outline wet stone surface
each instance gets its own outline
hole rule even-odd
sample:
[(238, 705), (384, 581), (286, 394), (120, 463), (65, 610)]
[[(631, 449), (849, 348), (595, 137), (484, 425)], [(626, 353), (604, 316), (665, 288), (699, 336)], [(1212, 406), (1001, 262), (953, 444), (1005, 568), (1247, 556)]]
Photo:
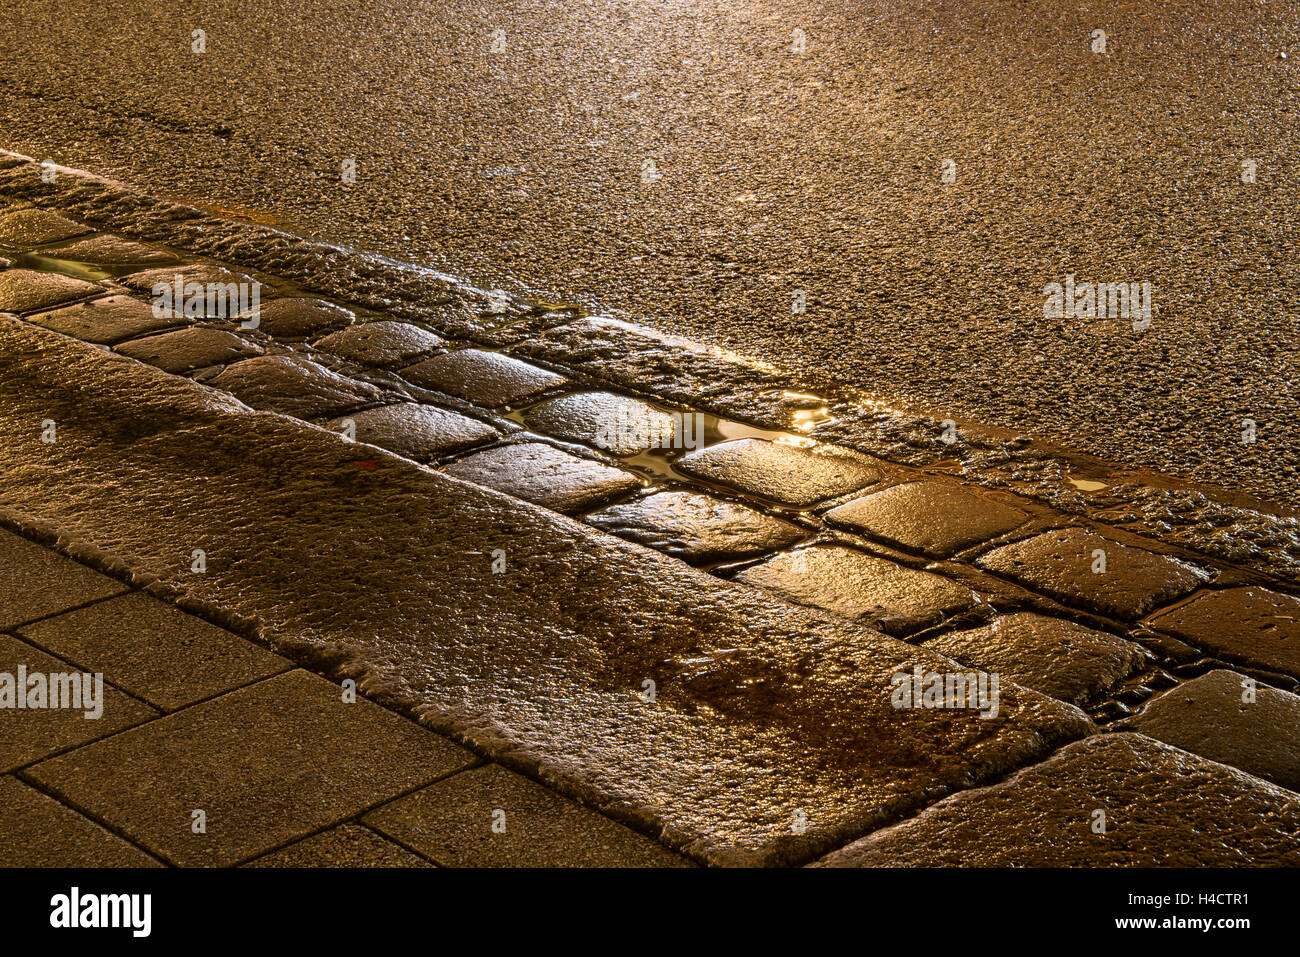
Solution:
[(165, 250), (149, 245), (135, 242), (107, 234), (98, 234), (55, 249), (42, 250), (42, 255), (54, 258), (83, 263), (118, 266), (148, 266), (177, 261), (177, 257)]
[(969, 666), (1001, 675), (1007, 679), (1068, 703), (1081, 704), (1099, 697), (1141, 667), (1147, 658), (1136, 643), (1064, 620), (1030, 613), (1019, 613), (1000, 617), (987, 626), (944, 635), (924, 643), (925, 647)]
[(628, 456), (653, 448), (680, 448), (681, 437), (676, 434), (674, 417), (639, 400), (609, 393), (586, 392), (566, 395), (549, 400), (529, 409), (524, 418), (524, 423), (530, 430), (570, 441), (586, 443), (618, 456)]
[(586, 517), (586, 521), (597, 528), (694, 563), (734, 561), (789, 547), (809, 534), (799, 527), (742, 505), (698, 493), (673, 491), (657, 493), (637, 500), (615, 505)]
[(19, 210), (0, 215), (0, 246), (17, 249), (57, 242), (90, 232), (90, 228), (51, 212), (35, 208)]
[(21, 313), (50, 307), (104, 292), (104, 287), (91, 283), (58, 274), (19, 269), (10, 269), (0, 273), (0, 310)]
[(1198, 648), (1226, 657), (1300, 677), (1300, 599), (1258, 587), (1247, 587), (1207, 592), (1176, 608), (1152, 617), (1147, 623), (1153, 628), (1172, 635)]
[(126, 589), (124, 585), (10, 532), (0, 528), (0, 628), (7, 628), (75, 606), (120, 593)]
[(773, 591), (796, 602), (811, 605), (879, 627), (890, 635), (903, 636), (941, 622), (950, 614), (974, 607), (977, 599), (971, 590), (941, 576), (901, 566), (852, 548), (837, 546), (815, 546), (775, 557), (736, 576), (737, 580)]
[(255, 313), (251, 311), (238, 317), (243, 321), (259, 323), (254, 328), (277, 339), (291, 339), (312, 338), (343, 329), (355, 321), (355, 316), (351, 311), (323, 300), (308, 298), (283, 298), (261, 305)]
[[(1122, 620), (1136, 620), (1158, 606), (1185, 595), (1211, 578), (1208, 573), (1179, 560), (1121, 544), (1081, 528), (1068, 528), (1049, 532), (996, 549), (978, 560), (978, 566), (1052, 596), (1066, 604), (1082, 606)], [(1105, 571), (1096, 571), (1102, 558), (1097, 552), (1104, 553)]]
[(1029, 519), (1027, 514), (988, 496), (951, 483), (934, 481), (897, 485), (849, 502), (826, 513), (826, 522), (935, 558), (944, 558), (964, 549), (1011, 531)]
[(1215, 670), (1185, 683), (1152, 700), (1140, 714), (1124, 723), (1133, 729), (1168, 744), (1235, 767), (1300, 793), (1300, 697), (1251, 681), (1254, 701), (1246, 701), (1248, 678), (1227, 670)]
[(563, 385), (567, 380), (561, 375), (526, 363), (507, 355), (472, 349), (465, 349), (426, 360), (401, 371), (402, 376), (415, 385), (461, 398), (477, 405), (493, 408), (517, 403)]
[(184, 323), (183, 319), (170, 316), (160, 318), (155, 315), (150, 305), (126, 295), (116, 295), (70, 306), (58, 310), (29, 317), (29, 321), (57, 332), (88, 342), (100, 344), (111, 344)]
[[(369, 825), (415, 849), (444, 867), (586, 867), (681, 866), (686, 862), (654, 842), (531, 781), (496, 764), (461, 772), (371, 813), (363, 819)], [(504, 831), (493, 831), (494, 814), (503, 812)]]
[[(367, 668), (381, 687), (402, 689), (395, 705), (490, 755), (504, 757), (594, 809), (661, 831), (668, 845), (711, 863), (804, 863), (959, 788), (999, 778), (1093, 729), (1077, 709), (1008, 683), (1002, 686), (999, 719), (987, 722), (967, 709), (897, 709), (890, 703), (890, 677), (903, 665), (945, 666), (945, 659), (846, 621), (692, 569), (683, 562), (594, 531), (560, 515), (392, 457), (373, 470), (356, 469), (357, 449), (317, 428), (279, 416), (248, 415), (221, 394), (19, 321), (0, 319), (0, 414), (7, 422), (76, 419), (76, 440), (41, 446), (20, 428), (0, 428), (0, 502), (42, 515), (111, 555), (128, 555), (198, 601), (256, 618), (283, 653), (314, 660), (349, 648), (348, 668)], [(39, 765), (45, 782), (124, 832), (191, 861), (247, 860), (433, 782), (395, 773), (414, 745), (350, 724), (365, 703), (340, 705), (338, 685), (328, 685), (314, 706), (275, 684), (253, 699), (237, 691)], [(174, 814), (215, 796), (229, 795), (201, 850)], [(122, 409), (186, 426), (144, 436), (121, 429)], [(194, 549), (196, 528), (220, 547), (201, 576), (177, 559)], [(653, 707), (637, 697), (647, 676), (659, 683)], [(490, 573), (493, 550), (507, 552), (506, 572)], [(792, 808), (807, 811), (807, 830), (792, 832)], [(132, 490), (105, 507), (104, 488)], [(69, 383), (96, 381), (94, 391), (65, 387)]]
[(866, 458), (846, 451), (824, 447), (813, 449), (801, 448), (748, 437), (688, 453), (674, 464), (683, 473), (796, 507), (807, 507), (819, 501), (843, 495), (879, 481), (881, 475)]
[(574, 514), (594, 508), (640, 487), (640, 482), (635, 476), (603, 464), (578, 457), (540, 443), (525, 443), (506, 446), (477, 453), (446, 467), (443, 471), (457, 478), (487, 487), (566, 514)]
[(173, 374), (180, 374), (210, 366), (230, 363), (261, 354), (262, 348), (229, 332), (197, 326), (180, 329), (122, 344), (116, 347), (117, 352), (159, 368)]
[(278, 355), (254, 357), (232, 364), (205, 384), (230, 393), (253, 408), (276, 411), (302, 419), (325, 418), (383, 400), (388, 394), (371, 384), (344, 377), (299, 356)]
[[(876, 833), (828, 856), (822, 863), (832, 866), (1100, 867), (1105, 866), (1300, 866), (1300, 806), (1295, 793), (1135, 733), (1097, 735), (1068, 746), (1045, 762), (1021, 772), (1005, 782), (945, 799), (909, 821)], [(1092, 832), (1094, 810), (1106, 813), (1105, 833)]]
[[(355, 437), (357, 441), (373, 444), (409, 458), (424, 461), (430, 458), (459, 451), (494, 439), (500, 434), (494, 427), (475, 419), (433, 406), (410, 403), (399, 403), (357, 413), (348, 417), (355, 425)], [(329, 423), (330, 430), (342, 432), (346, 423), (342, 418)]]
[(377, 320), (353, 325), (324, 337), (315, 343), (316, 348), (367, 365), (386, 367), (409, 363), (444, 347), (445, 342), (441, 337), (412, 324), (388, 320)]

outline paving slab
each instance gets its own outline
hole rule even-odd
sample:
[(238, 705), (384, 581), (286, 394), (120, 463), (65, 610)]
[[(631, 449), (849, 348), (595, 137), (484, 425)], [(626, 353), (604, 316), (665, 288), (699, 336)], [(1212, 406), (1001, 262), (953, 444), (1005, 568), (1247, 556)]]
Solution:
[(794, 601), (818, 607), (878, 627), (890, 635), (903, 636), (942, 622), (947, 616), (973, 607), (979, 601), (971, 589), (941, 576), (906, 567), (852, 548), (839, 546), (814, 546), (783, 554), (737, 574), (737, 581), (771, 590)]
[[(1209, 573), (1181, 560), (1121, 544), (1079, 527), (1054, 530), (998, 548), (977, 560), (980, 567), (1023, 584), (1068, 604), (1091, 609), (1121, 620), (1134, 620), (1161, 605), (1188, 594), (1212, 578)], [(1104, 571), (1099, 571), (1102, 558), (1104, 553)]]
[(0, 776), (0, 848), (4, 848), (0, 866), (19, 868), (79, 868), (156, 867), (161, 865), (156, 859), (92, 821), (12, 776)]
[[(1300, 802), (1295, 794), (1260, 779), (1135, 733), (1100, 735), (1069, 745), (1050, 759), (998, 784), (947, 798), (911, 820), (875, 833), (825, 858), (826, 866), (918, 867), (949, 866), (992, 867), (1212, 867), (1300, 865)], [(1105, 833), (1092, 831), (1098, 809), (1105, 814)]]
[(0, 214), (0, 245), (13, 249), (21, 249), (60, 241), (91, 232), (91, 228), (46, 210), (30, 208)]
[(237, 317), (243, 320), (257, 319), (259, 331), (278, 339), (290, 339), (313, 338), (342, 329), (355, 321), (355, 316), (350, 310), (321, 299), (295, 297), (273, 300), (260, 306), (256, 313), (250, 312)]
[(116, 347), (117, 352), (174, 374), (181, 374), (202, 368), (234, 362), (264, 353), (262, 348), (230, 332), (202, 326), (192, 326), (124, 343)]
[(21, 269), (8, 269), (0, 273), (0, 310), (18, 313), (31, 312), (105, 292), (103, 286), (55, 273)]
[[(357, 413), (348, 417), (355, 425), (355, 440), (379, 446), (409, 458), (421, 461), (473, 447), (499, 437), (498, 429), (476, 419), (434, 406), (411, 403), (398, 403)], [(346, 420), (337, 418), (327, 426), (332, 430), (342, 431)]]
[(230, 393), (254, 409), (271, 410), (302, 419), (326, 418), (381, 401), (390, 394), (370, 384), (342, 376), (298, 355), (273, 355), (249, 358), (232, 364), (206, 383), (213, 388)]
[(596, 462), (578, 457), (541, 443), (521, 443), (487, 450), (457, 461), (443, 469), (446, 473), (460, 479), (478, 484), (566, 514), (574, 514), (597, 507), (641, 487), (640, 479), (630, 473)]
[(688, 453), (674, 464), (683, 473), (796, 507), (808, 507), (820, 501), (849, 493), (878, 482), (882, 475), (864, 456), (827, 446), (804, 448), (753, 438), (748, 438), (720, 444)]
[(178, 261), (178, 257), (164, 249), (108, 234), (97, 234), (57, 248), (42, 250), (43, 256), (80, 263), (114, 266), (151, 266)]
[(699, 493), (674, 491), (656, 493), (646, 497), (612, 506), (587, 516), (585, 521), (600, 529), (694, 563), (737, 561), (789, 547), (810, 535), (798, 526), (742, 505)]
[[(194, 600), (255, 618), (280, 651), (317, 660), (333, 674), (358, 675), (422, 721), (695, 858), (721, 864), (802, 864), (953, 791), (998, 778), (1095, 729), (1077, 709), (1005, 682), (998, 717), (990, 722), (969, 709), (897, 709), (891, 705), (891, 676), (917, 664), (945, 670), (952, 662), (863, 627), (693, 569), (679, 560), (598, 532), (558, 514), (393, 457), (357, 469), (356, 448), (317, 428), (278, 416), (252, 415), (214, 391), (29, 325), (0, 317), (0, 498), (11, 511), (39, 512), (77, 540), (151, 570), (161, 587), (183, 589)], [(257, 761), (215, 741), (218, 736), (283, 739), (281, 723), (302, 720), (282, 695), (264, 711), (241, 705), (196, 736), (177, 723), (209, 702), (72, 752), (95, 757), (77, 789), (97, 801), (120, 801), (131, 825), (179, 842), (190, 837), (170, 812), (177, 779), (200, 781)], [(394, 762), (368, 740), (331, 740), (334, 718), (320, 722), (326, 770), (352, 782)], [(78, 441), (42, 447), (9, 424), (76, 415)], [(300, 821), (322, 789), (314, 782), (292, 793), (274, 789), (266, 821)], [(193, 549), (196, 530), (215, 543), (203, 576), (176, 559)], [(122, 430), (123, 412), (173, 427), (143, 435)], [(346, 819), (326, 820), (251, 849), (266, 851)], [(261, 763), (288, 765), (287, 789), (295, 788), (300, 757), (271, 753)], [(653, 702), (642, 697), (647, 679), (658, 686)], [(267, 804), (252, 787), (248, 803)]]
[(48, 329), (88, 342), (100, 344), (111, 344), (182, 324), (186, 320), (172, 315), (158, 317), (149, 304), (125, 295), (114, 295), (31, 316), (29, 321)]
[(355, 324), (326, 336), (315, 343), (316, 348), (366, 365), (389, 367), (408, 364), (445, 347), (445, 340), (431, 332), (413, 324), (389, 320), (376, 320)]
[[(86, 718), (86, 709), (69, 708), (33, 710), (5, 707), (0, 710), (0, 772), (7, 772), (55, 753), (108, 735), (155, 717), (159, 712), (104, 683), (100, 718)], [(9, 635), (0, 634), (0, 672), (14, 677), (16, 687), (19, 666), (25, 666), (27, 676), (37, 672), (43, 675), (76, 673), (81, 670)]]
[[(345, 704), (339, 686), (302, 671), (292, 671), (159, 719), (31, 767), (25, 773), (43, 787), (90, 811), (165, 859), (182, 866), (225, 866), (256, 856), (472, 763), (472, 753), (362, 698)], [(206, 833), (192, 832), (192, 811), (205, 811)]]
[(401, 375), (415, 385), (445, 393), (487, 408), (495, 408), (514, 404), (564, 385), (567, 381), (565, 377), (504, 354), (472, 349), (464, 349), (425, 360), (402, 370)]
[(661, 449), (682, 448), (682, 436), (678, 434), (679, 419), (640, 400), (610, 393), (585, 392), (565, 395), (538, 404), (524, 414), (524, 424), (531, 430), (569, 441), (586, 443), (616, 456), (630, 456), (652, 448)]
[(1231, 671), (1219, 669), (1193, 679), (1151, 700), (1138, 716), (1125, 720), (1126, 726), (1171, 745), (1238, 768), (1300, 793), (1300, 697), (1259, 683)]
[(126, 591), (126, 586), (15, 534), (0, 529), (0, 629), (11, 629), (16, 625)]
[(945, 558), (957, 552), (1014, 530), (1029, 519), (1027, 513), (982, 493), (948, 482), (924, 481), (897, 485), (865, 496), (831, 510), (824, 515), (828, 523), (934, 558)]
[(175, 710), (191, 703), (289, 669), (292, 663), (245, 639), (140, 592), (131, 592), (20, 628), (22, 637), (88, 670), (103, 673), (108, 680), (163, 710)]
[(249, 867), (320, 868), (350, 868), (433, 867), (429, 862), (368, 828), (357, 824), (343, 824), (258, 858), (244, 865)]
[(440, 865), (454, 867), (658, 867), (687, 866), (687, 862), (653, 841), (497, 764), (464, 771), (367, 814), (365, 823), (415, 849)]
[(1300, 677), (1300, 598), (1253, 586), (1206, 592), (1177, 607), (1148, 619), (1150, 627), (1172, 635), (1196, 647), (1226, 658)]
[(1063, 701), (1079, 705), (1095, 699), (1141, 668), (1148, 658), (1137, 643), (1065, 620), (1026, 612), (1002, 616), (985, 626), (944, 635), (925, 642), (924, 647), (981, 670), (999, 673), (1003, 677)]

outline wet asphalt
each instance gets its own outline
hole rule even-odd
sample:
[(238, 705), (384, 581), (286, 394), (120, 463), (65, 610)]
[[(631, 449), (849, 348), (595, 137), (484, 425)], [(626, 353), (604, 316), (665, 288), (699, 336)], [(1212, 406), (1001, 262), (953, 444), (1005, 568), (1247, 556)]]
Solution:
[[(1296, 381), (1300, 196), (1300, 4), (1275, 1), (1057, 4), (1047, 0), (939, 2), (465, 2), (147, 2), (34, 4), (0, 0), (0, 146), (99, 173), (155, 194), (449, 271), (477, 282), (585, 304), (726, 346), (819, 379), (828, 376), (905, 406), (1021, 430), (1127, 463), (1292, 501), (1300, 484)], [(1077, 282), (1150, 282), (1156, 309), (1149, 328), (1135, 333), (1129, 321), (1043, 317), (1044, 287), (1072, 274)], [(191, 52), (195, 29), (205, 30), (207, 53)], [(343, 161), (356, 160), (356, 184), (343, 183)], [(1106, 53), (1093, 52), (1093, 30), (1106, 31)], [(1243, 444), (1244, 419), (1255, 421), (1255, 442)], [(1254, 183), (1242, 182), (1244, 160), (1255, 162)]]

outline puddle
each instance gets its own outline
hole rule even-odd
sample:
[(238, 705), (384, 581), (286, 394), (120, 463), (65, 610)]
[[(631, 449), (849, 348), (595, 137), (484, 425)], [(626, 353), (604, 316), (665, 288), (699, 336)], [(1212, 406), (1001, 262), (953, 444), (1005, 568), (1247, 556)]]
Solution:
[(28, 252), (19, 256), (14, 263), (16, 267), (61, 274), (85, 281), (100, 281), (116, 279), (154, 267), (135, 265), (121, 265), (88, 263), (62, 259), (50, 254), (58, 250), (45, 250), (38, 252)]
[(1107, 483), (1090, 479), (1078, 478), (1067, 475), (1065, 480), (1077, 490), (1088, 493), (1101, 491), (1109, 487)]

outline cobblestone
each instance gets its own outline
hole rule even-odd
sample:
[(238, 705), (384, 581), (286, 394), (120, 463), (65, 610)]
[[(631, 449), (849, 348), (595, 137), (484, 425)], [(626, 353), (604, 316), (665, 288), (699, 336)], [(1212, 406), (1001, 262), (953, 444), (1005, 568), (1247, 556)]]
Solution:
[(229, 332), (200, 326), (193, 326), (117, 345), (116, 352), (157, 367), (168, 373), (179, 374), (216, 365), (223, 365), (262, 354), (263, 348)]
[(441, 349), (446, 345), (442, 338), (415, 325), (388, 320), (376, 320), (349, 326), (315, 342), (317, 348), (367, 365), (389, 367), (407, 364)]
[[(433, 406), (410, 403), (399, 403), (369, 410), (349, 416), (355, 426), (357, 440), (382, 447), (403, 456), (421, 461), (467, 449), (498, 437), (498, 430), (478, 420)], [(335, 431), (342, 431), (345, 426), (344, 419), (337, 419), (328, 426)]]
[(801, 448), (750, 438), (724, 443), (689, 453), (677, 461), (676, 467), (684, 473), (787, 505), (806, 508), (820, 501), (855, 491), (880, 480), (880, 473), (862, 456), (829, 447)]
[(21, 313), (39, 310), (104, 292), (104, 288), (98, 285), (58, 274), (19, 269), (8, 269), (0, 273), (0, 311)]
[(1028, 521), (1027, 513), (984, 495), (951, 483), (930, 481), (897, 485), (849, 502), (826, 513), (826, 520), (830, 523), (933, 558), (945, 558), (961, 550), (1011, 531)]
[(341, 376), (300, 356), (275, 355), (254, 357), (232, 364), (206, 383), (212, 387), (227, 392), (256, 409), (272, 410), (302, 419), (325, 418), (383, 400), (388, 394), (371, 384)]
[(1226, 658), (1281, 671), (1300, 679), (1300, 599), (1258, 587), (1247, 587), (1206, 592), (1181, 605), (1152, 617), (1148, 622), (1152, 628), (1168, 633), (1196, 647), (1222, 655)]
[(91, 232), (90, 228), (49, 211), (32, 208), (0, 214), (0, 246), (16, 249), (22, 249), (57, 242)]
[(1125, 545), (1078, 527), (1046, 532), (1032, 538), (998, 548), (978, 561), (981, 567), (1045, 593), (1065, 603), (1085, 607), (1122, 620), (1135, 620), (1154, 608), (1185, 595), (1211, 578), (1207, 573), (1186, 562)]
[(473, 349), (463, 349), (426, 360), (402, 370), (402, 376), (415, 385), (452, 395), (485, 407), (492, 408), (515, 404), (564, 385), (567, 380), (562, 376), (502, 354)]
[(640, 487), (640, 481), (633, 475), (600, 463), (578, 457), (539, 443), (511, 445), (474, 454), (446, 467), (445, 471), (452, 476), (497, 490), (566, 514), (574, 514), (591, 509)]

